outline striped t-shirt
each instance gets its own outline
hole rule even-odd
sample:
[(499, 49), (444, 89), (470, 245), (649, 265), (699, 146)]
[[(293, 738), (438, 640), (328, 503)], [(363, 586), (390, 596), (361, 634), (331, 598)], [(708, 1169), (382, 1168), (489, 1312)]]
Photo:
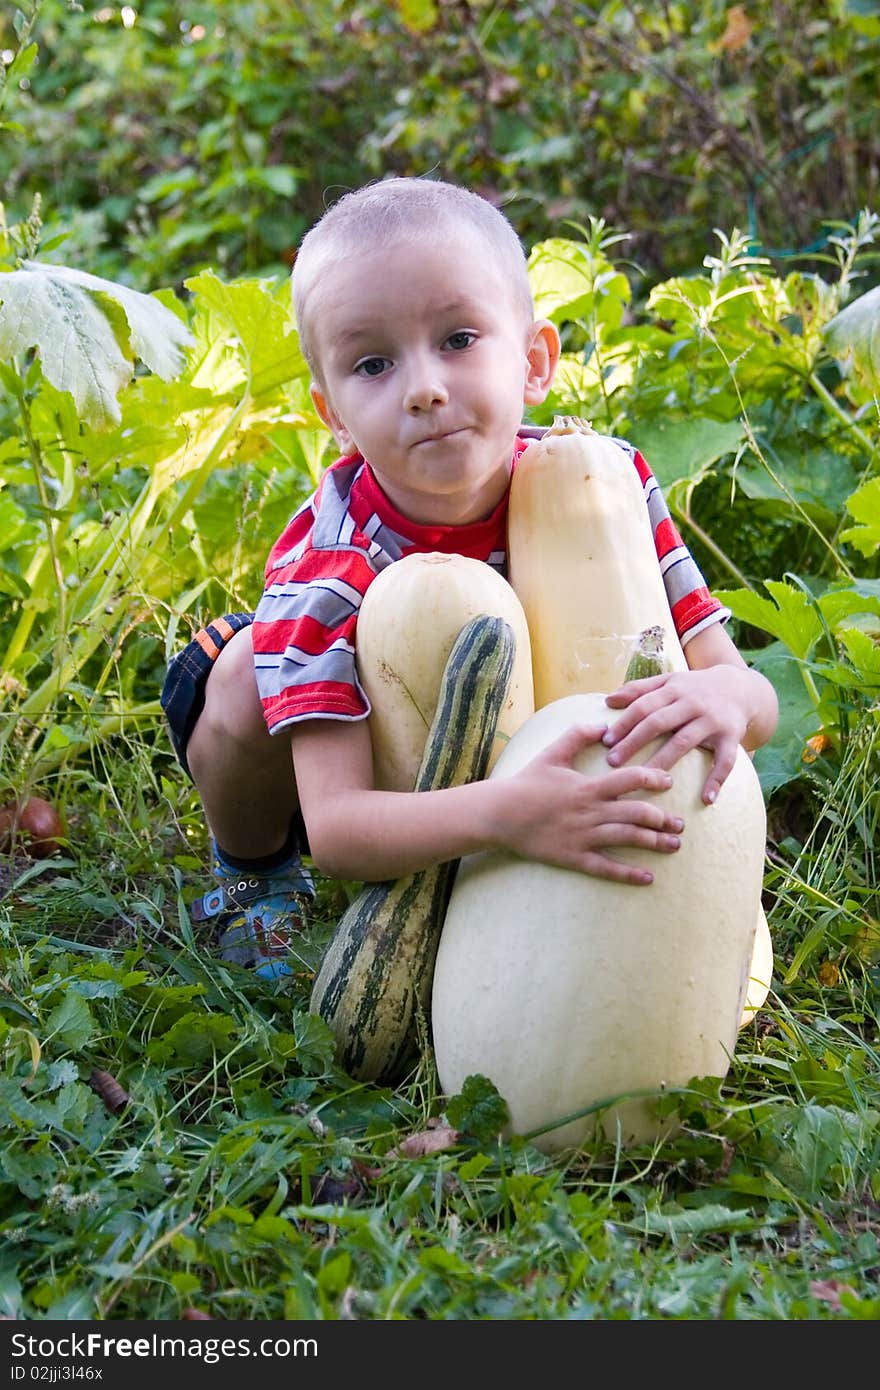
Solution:
[[(399, 514), (382, 490), (367, 462), (359, 455), (341, 458), (327, 469), (316, 491), (298, 509), (273, 547), (266, 565), (266, 585), (252, 627), (257, 684), (270, 733), (309, 718), (359, 720), (370, 714), (370, 704), (358, 679), (355, 659), (357, 614), (367, 587), (383, 568), (410, 553), (451, 552), (484, 561), (505, 576), (508, 492), (486, 519), (460, 526), (420, 525)], [(625, 440), (616, 440), (638, 470), (676, 631), (683, 645), (702, 628), (731, 615), (709, 592), (703, 576), (676, 529), (660, 489), (641, 454)], [(524, 429), (513, 450), (513, 468), (531, 439), (544, 431)]]

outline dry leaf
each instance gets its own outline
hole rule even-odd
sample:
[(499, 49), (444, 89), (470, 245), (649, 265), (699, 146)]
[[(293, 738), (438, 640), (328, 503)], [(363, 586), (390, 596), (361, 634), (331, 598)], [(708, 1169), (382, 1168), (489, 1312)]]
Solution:
[(356, 1309), (358, 1293), (357, 1289), (352, 1285), (348, 1285), (343, 1292), (340, 1302), (339, 1313), (339, 1320), (357, 1320), (358, 1315)]
[(836, 963), (830, 960), (825, 960), (819, 966), (817, 972), (817, 977), (821, 985), (828, 987), (833, 987), (839, 984), (841, 976), (839, 967)]
[(128, 1103), (130, 1098), (127, 1092), (109, 1072), (99, 1069), (93, 1069), (89, 1078), (89, 1084), (96, 1093), (100, 1096), (108, 1110), (115, 1114), (123, 1110)]
[(376, 1180), (382, 1176), (384, 1171), (380, 1166), (369, 1164), (364, 1160), (356, 1157), (351, 1160), (352, 1171), (366, 1184)]
[(850, 949), (862, 959), (872, 963), (880, 962), (880, 921), (866, 917), (865, 924), (856, 931), (849, 943)]
[(748, 42), (754, 27), (741, 5), (734, 5), (729, 8), (726, 15), (726, 26), (724, 32), (718, 40), (711, 46), (713, 51), (734, 52), (739, 50)]
[(411, 1158), (417, 1158), (454, 1147), (459, 1142), (460, 1132), (447, 1125), (439, 1125), (435, 1123), (433, 1127), (409, 1136), (389, 1151), (389, 1155)]
[(313, 1204), (342, 1204), (361, 1195), (363, 1188), (358, 1177), (351, 1175), (341, 1178), (337, 1178), (325, 1171), (313, 1179), (311, 1187), (311, 1200)]
[(717, 1181), (727, 1177), (731, 1170), (736, 1153), (736, 1145), (726, 1139), (721, 1139), (722, 1155), (721, 1161), (713, 1174), (713, 1178)]
[(840, 1297), (841, 1293), (854, 1293), (852, 1287), (841, 1281), (832, 1279), (821, 1281), (811, 1281), (809, 1286), (811, 1294), (817, 1299), (827, 1303), (836, 1310), (840, 1311), (842, 1306)]
[(518, 78), (512, 74), (496, 70), (492, 74), (486, 92), (488, 101), (494, 105), (499, 105), (511, 100), (519, 94), (521, 84)]

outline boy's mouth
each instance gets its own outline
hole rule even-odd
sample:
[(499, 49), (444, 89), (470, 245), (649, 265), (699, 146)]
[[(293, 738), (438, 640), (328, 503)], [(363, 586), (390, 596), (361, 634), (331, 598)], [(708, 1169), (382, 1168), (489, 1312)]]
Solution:
[(444, 442), (449, 440), (454, 437), (462, 434), (466, 432), (465, 427), (433, 432), (415, 441), (414, 447), (429, 444)]

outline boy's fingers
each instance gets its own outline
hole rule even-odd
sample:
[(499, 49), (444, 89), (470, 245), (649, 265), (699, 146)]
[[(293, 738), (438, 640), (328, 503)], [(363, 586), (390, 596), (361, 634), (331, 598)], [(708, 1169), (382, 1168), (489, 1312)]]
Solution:
[(659, 829), (652, 829), (640, 823), (606, 823), (593, 832), (592, 840), (595, 847), (628, 846), (663, 853), (673, 853), (681, 847), (681, 836)]
[(636, 790), (660, 792), (667, 790), (672, 786), (673, 780), (671, 773), (665, 768), (644, 764), (623, 767), (609, 772), (601, 778), (601, 790), (609, 799), (618, 798)]
[(596, 877), (636, 886), (649, 886), (653, 881), (653, 875), (650, 871), (639, 866), (629, 865), (600, 854), (591, 853), (586, 856), (582, 867), (584, 872)]
[(650, 837), (659, 833), (678, 834), (684, 829), (684, 822), (681, 817), (670, 813), (653, 802), (626, 798), (614, 799), (601, 806), (602, 818), (590, 817), (590, 836), (598, 843), (608, 844), (613, 842), (613, 834), (622, 827), (626, 827), (627, 835), (634, 835), (633, 844), (643, 831)]
[(662, 687), (668, 681), (668, 673), (661, 673), (660, 675), (645, 677), (627, 682), (616, 690), (606, 695), (606, 704), (613, 708), (619, 708), (624, 707), (640, 697)]
[(607, 759), (610, 766), (618, 766), (657, 738), (664, 738), (663, 742), (646, 761), (648, 766), (669, 770), (687, 753), (694, 748), (707, 744), (712, 735), (712, 723), (707, 719), (693, 719), (671, 733), (663, 726), (662, 717), (652, 716), (642, 721), (635, 732), (623, 739), (610, 750)]
[(732, 770), (736, 759), (738, 746), (734, 739), (721, 740), (714, 751), (714, 759), (712, 768), (703, 789), (702, 796), (704, 803), (710, 804), (716, 800), (718, 793)]
[(624, 761), (655, 738), (668, 734), (676, 726), (669, 713), (671, 705), (664, 703), (652, 709), (636, 704), (630, 705), (605, 733), (602, 740), (616, 756), (611, 763)]
[(576, 724), (571, 726), (561, 735), (544, 749), (544, 756), (551, 761), (571, 762), (576, 755), (586, 747), (596, 744), (602, 741), (607, 725), (586, 725)]

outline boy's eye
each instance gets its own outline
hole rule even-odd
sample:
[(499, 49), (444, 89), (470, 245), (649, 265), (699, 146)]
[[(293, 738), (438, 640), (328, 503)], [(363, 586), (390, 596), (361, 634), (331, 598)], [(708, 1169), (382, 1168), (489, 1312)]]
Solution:
[(355, 373), (367, 377), (379, 377), (388, 366), (388, 360), (380, 357), (372, 357), (363, 359), (356, 364), (354, 369)]
[(470, 346), (474, 341), (476, 335), (469, 331), (462, 330), (451, 334), (447, 340), (448, 346), (457, 352)]

